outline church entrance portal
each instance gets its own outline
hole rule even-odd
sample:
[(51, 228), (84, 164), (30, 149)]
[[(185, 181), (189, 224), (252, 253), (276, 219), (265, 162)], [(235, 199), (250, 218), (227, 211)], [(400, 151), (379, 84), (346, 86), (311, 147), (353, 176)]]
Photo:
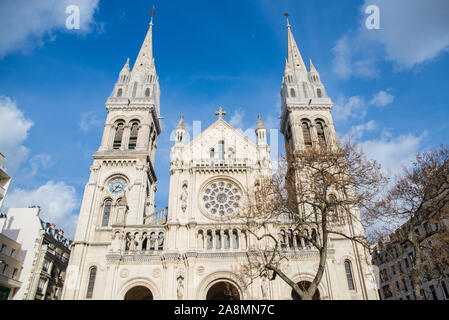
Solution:
[(146, 287), (142, 286), (138, 286), (129, 290), (126, 294), (124, 300), (153, 300), (153, 295), (151, 291)]
[(222, 281), (211, 286), (207, 293), (206, 300), (240, 300), (240, 295), (238, 290), (235, 285), (231, 284), (230, 282)]

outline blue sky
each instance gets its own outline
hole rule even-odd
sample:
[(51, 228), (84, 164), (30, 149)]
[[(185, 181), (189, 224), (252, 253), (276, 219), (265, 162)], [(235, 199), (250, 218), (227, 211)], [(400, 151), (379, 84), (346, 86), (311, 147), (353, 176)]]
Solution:
[[(311, 57), (335, 105), (333, 114), (337, 132), (340, 136), (354, 133), (368, 155), (380, 161), (389, 173), (399, 173), (401, 165), (408, 165), (416, 152), (448, 142), (449, 56), (449, 3), (445, 0), (388, 0), (335, 1), (292, 1), (229, 0), (225, 1), (155, 1), (157, 12), (153, 37), (157, 71), (160, 77), (163, 132), (159, 139), (155, 168), (159, 179), (157, 197), (157, 207), (164, 207), (168, 201), (170, 134), (183, 112), (188, 127), (195, 121), (202, 121), (203, 130), (216, 119), (214, 112), (221, 105), (228, 111), (227, 120), (244, 131), (255, 126), (260, 112), (267, 127), (275, 129), (278, 125), (280, 102), (279, 92), (285, 64), (287, 40), (284, 12), (289, 11), (292, 29), (306, 64)], [(54, 221), (72, 236), (94, 152), (98, 149), (106, 116), (104, 104), (128, 56), (134, 62), (147, 31), (152, 3), (148, 1), (90, 0), (48, 0), (32, 1), (19, 0), (0, 2), (0, 151), (6, 155), (5, 166), (14, 178), (3, 211), (10, 207), (42, 206), (42, 218)], [(81, 30), (65, 29), (65, 6), (76, 3), (81, 9)], [(366, 30), (364, 8), (372, 3), (380, 8), (381, 30)]]

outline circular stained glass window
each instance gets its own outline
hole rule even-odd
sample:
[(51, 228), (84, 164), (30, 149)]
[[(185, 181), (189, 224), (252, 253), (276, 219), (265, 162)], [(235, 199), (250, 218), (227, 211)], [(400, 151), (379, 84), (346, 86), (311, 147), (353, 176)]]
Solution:
[(208, 213), (219, 216), (223, 216), (230, 215), (234, 214), (239, 207), (239, 202), (241, 198), (240, 192), (238, 187), (232, 183), (221, 181), (215, 182), (208, 186), (204, 192), (202, 199), (204, 207)]

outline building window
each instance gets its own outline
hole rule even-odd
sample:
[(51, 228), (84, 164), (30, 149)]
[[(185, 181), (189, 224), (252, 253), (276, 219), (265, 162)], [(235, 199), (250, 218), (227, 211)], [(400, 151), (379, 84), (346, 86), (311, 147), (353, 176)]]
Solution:
[(14, 257), (15, 255), (16, 250), (15, 249), (11, 249), (10, 257)]
[(3, 266), (2, 273), (4, 275), (6, 275), (7, 270), (8, 266), (8, 264), (4, 264)]
[(17, 279), (17, 277), (18, 269), (16, 268), (14, 268), (12, 276), (12, 279)]
[(113, 149), (120, 149), (123, 135), (124, 128), (124, 124), (123, 123), (119, 123), (116, 128), (115, 137), (114, 135)]
[(215, 152), (213, 148), (211, 149), (210, 150), (210, 158), (213, 159), (215, 158)]
[(49, 262), (46, 258), (44, 261), (42, 270), (45, 272), (48, 272), (50, 264), (50, 260)]
[(211, 231), (207, 231), (207, 249), (210, 250), (212, 249), (212, 233)]
[(320, 145), (326, 146), (326, 141), (324, 127), (322, 122), (318, 121), (316, 124), (318, 140), (319, 140)]
[(102, 226), (103, 227), (107, 227), (109, 223), (110, 214), (112, 205), (112, 201), (108, 199), (108, 200), (105, 201), (103, 213)]
[(354, 284), (352, 270), (351, 262), (348, 260), (346, 260), (344, 264), (345, 264), (345, 268), (348, 285), (349, 290), (353, 290), (355, 289)]
[(238, 249), (239, 243), (238, 235), (236, 230), (234, 230), (232, 234), (233, 238), (233, 249)]
[(234, 153), (232, 148), (229, 148), (228, 151), (228, 157), (229, 159), (233, 159), (234, 157)]
[(229, 249), (230, 247), (230, 240), (229, 233), (230, 232), (226, 231), (224, 233), (224, 249)]
[(4, 244), (2, 244), (0, 249), (0, 253), (2, 253), (6, 247), (6, 245)]
[(311, 147), (312, 145), (312, 141), (311, 136), (309, 123), (305, 121), (303, 123), (302, 121), (302, 126), (304, 141), (305, 145)]
[(139, 127), (139, 123), (135, 122), (134, 122), (131, 127), (131, 136), (130, 134), (128, 149), (130, 149), (131, 150), (136, 148), (138, 135)]
[(92, 267), (90, 270), (89, 274), (88, 285), (86, 296), (86, 298), (91, 298), (93, 297), (93, 293), (95, 282), (96, 277), (97, 269), (96, 267)]
[(286, 235), (284, 230), (282, 230), (280, 231), (281, 239), (281, 248), (285, 248), (287, 247), (286, 240)]
[(322, 92), (320, 88), (318, 88), (317, 91), (317, 97), (320, 98), (322, 97)]
[(119, 88), (117, 92), (117, 97), (121, 97), (122, 96), (122, 92), (123, 92), (122, 88)]
[(38, 293), (42, 294), (45, 286), (46, 280), (41, 278), (39, 281), (37, 291)]
[(150, 89), (148, 88), (146, 88), (145, 93), (145, 97), (149, 97), (150, 95)]
[(291, 97), (294, 97), (292, 98), (296, 97), (296, 94), (294, 89), (292, 87), (290, 93)]
[(216, 249), (221, 249), (221, 236), (220, 231), (216, 231)]
[(219, 141), (218, 145), (219, 149), (218, 148), (219, 152), (219, 157), (220, 159), (224, 159), (224, 141), (220, 140), (222, 141)]

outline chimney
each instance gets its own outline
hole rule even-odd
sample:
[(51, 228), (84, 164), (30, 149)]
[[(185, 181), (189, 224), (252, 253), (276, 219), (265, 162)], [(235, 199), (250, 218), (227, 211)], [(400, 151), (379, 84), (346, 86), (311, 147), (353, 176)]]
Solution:
[(2, 164), (5, 157), (4, 156), (1, 152), (0, 155), (0, 167), (2, 167)]

